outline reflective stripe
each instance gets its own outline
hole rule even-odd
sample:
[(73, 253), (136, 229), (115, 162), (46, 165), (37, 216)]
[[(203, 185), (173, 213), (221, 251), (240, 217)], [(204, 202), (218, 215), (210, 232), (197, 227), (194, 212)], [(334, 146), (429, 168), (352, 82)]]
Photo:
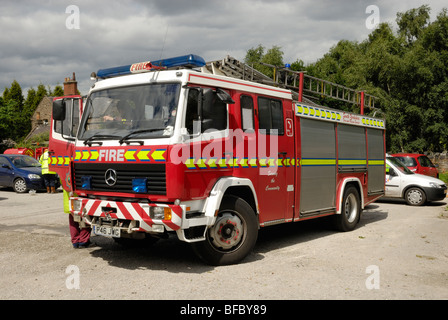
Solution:
[(340, 159), (338, 162), (339, 165), (342, 166), (364, 166), (368, 163), (367, 162), (366, 160), (354, 159)]
[(369, 166), (383, 166), (385, 163), (385, 161), (383, 160), (369, 160), (368, 162)]
[(336, 159), (301, 159), (299, 163), (303, 166), (335, 166), (336, 164)]
[(48, 151), (41, 155), (39, 162), (41, 163), (42, 173), (43, 174), (56, 174), (56, 173), (49, 170), (49, 158)]

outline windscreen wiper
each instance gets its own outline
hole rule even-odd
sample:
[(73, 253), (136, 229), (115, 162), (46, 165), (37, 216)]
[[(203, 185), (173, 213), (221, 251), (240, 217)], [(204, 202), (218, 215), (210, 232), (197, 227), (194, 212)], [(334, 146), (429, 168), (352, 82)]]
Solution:
[[(91, 146), (94, 140), (107, 139), (112, 139), (117, 138), (120, 136), (113, 135), (109, 135), (95, 134), (84, 141), (84, 145), (88, 145)], [(100, 145), (102, 145), (102, 142), (95, 142), (98, 143)]]
[[(158, 127), (160, 128), (151, 128), (138, 130), (131, 132), (120, 139), (119, 142), (121, 144), (128, 140), (129, 140), (130, 137), (136, 134), (148, 132), (158, 131), (160, 130), (164, 130), (167, 128), (163, 127)], [(140, 143), (143, 144), (143, 142)]]

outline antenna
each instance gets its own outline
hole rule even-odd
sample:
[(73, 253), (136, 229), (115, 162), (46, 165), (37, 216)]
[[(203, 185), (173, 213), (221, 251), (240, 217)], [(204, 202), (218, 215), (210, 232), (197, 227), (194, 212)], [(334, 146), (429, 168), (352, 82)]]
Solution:
[(168, 32), (168, 26), (167, 24), (165, 35), (163, 42), (161, 53), (159, 59), (160, 61), (162, 58), (163, 54), (165, 45)]

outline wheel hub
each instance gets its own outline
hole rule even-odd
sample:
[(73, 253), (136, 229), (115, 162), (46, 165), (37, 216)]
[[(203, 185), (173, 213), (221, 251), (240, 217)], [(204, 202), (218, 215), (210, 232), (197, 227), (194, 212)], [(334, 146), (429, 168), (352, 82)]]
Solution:
[(230, 213), (223, 213), (218, 216), (214, 227), (210, 231), (210, 237), (211, 235), (213, 245), (219, 248), (226, 250), (230, 249), (234, 247), (241, 241), (243, 233), (243, 227), (241, 219), (237, 215)]
[(355, 219), (356, 218), (357, 208), (356, 199), (354, 195), (350, 193), (346, 200), (345, 207), (345, 212), (348, 222), (352, 223)]
[(409, 192), (408, 196), (408, 200), (412, 203), (415, 204), (419, 203), (422, 199), (421, 193), (415, 190), (416, 191), (413, 191)]

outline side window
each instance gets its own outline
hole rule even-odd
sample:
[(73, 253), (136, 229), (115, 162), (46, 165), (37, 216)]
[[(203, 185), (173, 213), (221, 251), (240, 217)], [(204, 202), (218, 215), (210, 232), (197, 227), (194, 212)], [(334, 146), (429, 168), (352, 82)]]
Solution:
[(185, 127), (187, 130), (189, 134), (193, 134), (193, 123), (198, 120), (198, 103), (199, 91), (197, 90), (189, 90), (188, 95), (186, 112)]
[(253, 101), (252, 97), (248, 96), (241, 96), (240, 100), (241, 110), (242, 126), (242, 130), (245, 132), (254, 132), (255, 127), (254, 126), (254, 108)]
[(258, 99), (259, 121), (259, 129), (265, 129), (267, 134), (271, 134), (271, 130), (273, 129), (277, 130), (278, 135), (284, 135), (284, 124), (283, 113), (282, 102), (279, 100), (269, 98), (259, 97)]
[(65, 101), (66, 105), (66, 109), (65, 120), (61, 122), (62, 121), (54, 121), (54, 128), (55, 132), (59, 133), (65, 135), (63, 136), (75, 137), (79, 126), (79, 107), (80, 99), (66, 99)]
[(424, 167), (433, 167), (433, 166), (430, 160), (425, 156), (421, 156), (417, 159), (419, 160), (421, 166)]
[[(219, 99), (215, 93), (210, 95), (208, 103), (204, 103), (202, 110), (202, 117), (201, 132), (213, 130), (225, 130), (227, 127), (227, 104)], [(188, 94), (185, 123), (185, 127), (189, 134), (193, 134), (195, 127), (199, 125), (197, 122), (199, 118), (198, 113), (199, 90), (190, 89)]]
[(10, 164), (6, 158), (2, 157), (0, 157), (0, 167), (1, 169), (2, 165), (5, 165), (10, 166)]
[(206, 130), (210, 131), (211, 130), (225, 130), (227, 127), (227, 104), (220, 100), (214, 92), (211, 99), (211, 104), (204, 103), (204, 106), (202, 112), (202, 118), (204, 122), (202, 126), (202, 133)]

